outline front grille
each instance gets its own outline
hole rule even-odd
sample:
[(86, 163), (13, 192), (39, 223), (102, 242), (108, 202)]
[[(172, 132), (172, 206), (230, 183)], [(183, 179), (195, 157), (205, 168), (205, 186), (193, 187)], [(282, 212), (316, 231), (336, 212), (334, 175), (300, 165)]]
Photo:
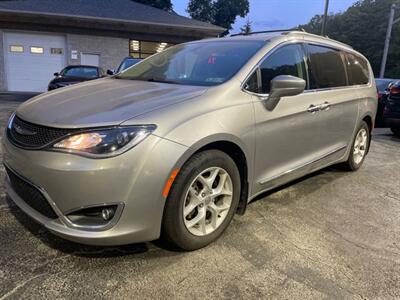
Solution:
[(17, 175), (7, 167), (5, 167), (7, 173), (10, 180), (10, 184), (15, 192), (25, 203), (38, 212), (44, 216), (51, 219), (55, 219), (58, 217), (42, 193), (34, 186)]
[(65, 129), (48, 127), (34, 124), (28, 122), (23, 120), (17, 116), (15, 116), (12, 121), (12, 122), (7, 130), (7, 134), (10, 141), (17, 146), (30, 149), (38, 149), (47, 145), (52, 142), (77, 130), (78, 129)]

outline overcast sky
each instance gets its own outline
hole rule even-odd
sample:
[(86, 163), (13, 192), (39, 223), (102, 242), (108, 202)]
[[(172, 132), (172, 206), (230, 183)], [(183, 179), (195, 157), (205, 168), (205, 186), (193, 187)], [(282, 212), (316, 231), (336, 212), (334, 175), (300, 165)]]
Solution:
[[(291, 28), (301, 24), (307, 23), (315, 14), (322, 14), (324, 10), (324, 6), (325, 0), (250, 0), (250, 12), (248, 16), (252, 22), (253, 30), (254, 31), (281, 29)], [(330, 0), (329, 12), (343, 12), (357, 0)], [(172, 0), (176, 12), (181, 15), (188, 16), (186, 9), (189, 0)], [(233, 27), (232, 33), (238, 32), (246, 19), (238, 18)]]

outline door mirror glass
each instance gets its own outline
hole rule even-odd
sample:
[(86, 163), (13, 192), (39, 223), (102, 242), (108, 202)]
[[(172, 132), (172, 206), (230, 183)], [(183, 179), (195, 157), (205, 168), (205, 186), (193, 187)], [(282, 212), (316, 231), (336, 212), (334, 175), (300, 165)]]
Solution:
[(306, 80), (294, 76), (288, 75), (280, 75), (275, 77), (271, 80), (270, 87), (270, 93), (267, 99), (266, 105), (269, 110), (274, 109), (282, 97), (293, 96), (300, 94), (303, 92), (306, 86)]

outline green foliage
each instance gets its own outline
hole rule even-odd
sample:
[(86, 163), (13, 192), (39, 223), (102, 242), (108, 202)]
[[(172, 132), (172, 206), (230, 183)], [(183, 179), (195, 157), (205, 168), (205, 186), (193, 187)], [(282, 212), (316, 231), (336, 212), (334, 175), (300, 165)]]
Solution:
[(248, 34), (252, 32), (252, 25), (251, 25), (252, 23), (248, 17), (245, 23), (240, 29), (241, 33), (244, 34)]
[(232, 29), (232, 24), (234, 23), (237, 16), (244, 17), (248, 14), (249, 10), (249, 0), (190, 0), (188, 6), (187, 10), (191, 17), (195, 19), (211, 23), (228, 29), (222, 34), (225, 35)]
[[(365, 55), (369, 60), (376, 76), (379, 76), (380, 63), (382, 58), (388, 20), (391, 4), (397, 1), (391, 0), (360, 0), (353, 4), (346, 12), (330, 15), (328, 16), (326, 34), (331, 38), (345, 43), (350, 45), (355, 49)], [(386, 67), (385, 77), (391, 77), (400, 78), (400, 27), (398, 22), (393, 28), (387, 64)], [(315, 15), (307, 24), (299, 26), (311, 33), (320, 34), (323, 20), (323, 15)], [(398, 12), (395, 18), (400, 16)]]
[(147, 5), (157, 8), (162, 9), (166, 11), (172, 11), (172, 7), (173, 7), (171, 0), (133, 0), (133, 1)]

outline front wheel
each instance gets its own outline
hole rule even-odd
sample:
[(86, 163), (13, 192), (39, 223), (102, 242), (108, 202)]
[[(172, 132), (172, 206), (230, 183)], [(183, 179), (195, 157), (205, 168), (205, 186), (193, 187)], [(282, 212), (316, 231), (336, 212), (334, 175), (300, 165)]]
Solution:
[(217, 239), (228, 226), (232, 219), (239, 203), (240, 193), (240, 175), (235, 163), (230, 156), (218, 150), (209, 150), (196, 154), (183, 166), (174, 182), (166, 202), (163, 221), (162, 236), (167, 242), (180, 249), (185, 250), (195, 250), (203, 247)]
[(366, 122), (363, 120), (358, 129), (355, 137), (353, 141), (351, 151), (348, 160), (343, 164), (346, 169), (350, 171), (355, 171), (359, 169), (363, 163), (368, 152), (370, 143), (370, 131), (368, 126)]

